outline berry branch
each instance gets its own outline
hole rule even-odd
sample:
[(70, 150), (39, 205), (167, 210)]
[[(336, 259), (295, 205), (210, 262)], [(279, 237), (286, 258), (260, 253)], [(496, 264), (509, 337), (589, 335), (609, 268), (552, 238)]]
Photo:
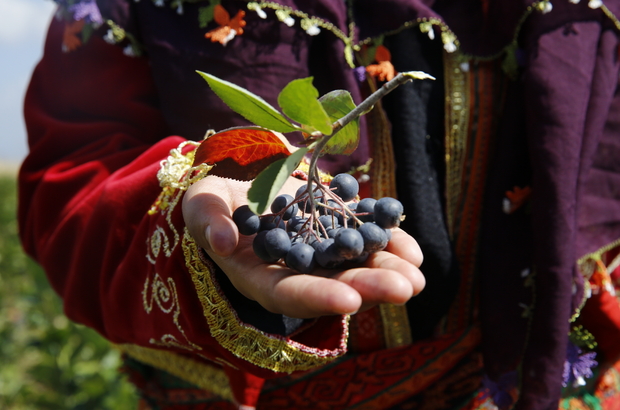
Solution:
[[(323, 268), (335, 268), (344, 263), (362, 263), (370, 254), (383, 250), (391, 238), (391, 229), (399, 226), (403, 216), (403, 206), (397, 199), (386, 197), (379, 199), (365, 198), (357, 202), (359, 184), (356, 178), (346, 173), (336, 175), (327, 188), (320, 179), (317, 164), (319, 157), (326, 154), (350, 154), (355, 150), (359, 141), (359, 117), (370, 111), (380, 99), (401, 85), (415, 79), (435, 79), (426, 73), (413, 72), (400, 73), (356, 106), (347, 90), (335, 90), (317, 99), (319, 93), (312, 85), (312, 78), (294, 80), (283, 89), (278, 98), (283, 114), (249, 91), (205, 73), (200, 73), (212, 89), (226, 104), (258, 127), (225, 130), (206, 139), (196, 151), (194, 166), (202, 163), (217, 164), (214, 170), (221, 176), (239, 179), (253, 180), (248, 196), (248, 204), (237, 208), (232, 215), (241, 235), (255, 235), (253, 242), (254, 253), (267, 263), (284, 262), (288, 267), (301, 273), (311, 273), (317, 264)], [(307, 152), (312, 152), (309, 166), (307, 183), (300, 186), (295, 195), (276, 195)], [(273, 131), (282, 133), (301, 131), (308, 135), (307, 146), (294, 149), (284, 136)], [(264, 213), (269, 206), (271, 213)]]
[(332, 134), (328, 136), (320, 136), (314, 147), (314, 151), (310, 161), (308, 183), (308, 190), (311, 201), (315, 202), (310, 185), (314, 182), (320, 185), (317, 165), (319, 157), (321, 156), (326, 145), (335, 135), (347, 125), (361, 116), (373, 109), (377, 102), (399, 86), (415, 79), (435, 79), (434, 77), (420, 71), (413, 71), (400, 73), (373, 93), (347, 114), (333, 123), (332, 128)]

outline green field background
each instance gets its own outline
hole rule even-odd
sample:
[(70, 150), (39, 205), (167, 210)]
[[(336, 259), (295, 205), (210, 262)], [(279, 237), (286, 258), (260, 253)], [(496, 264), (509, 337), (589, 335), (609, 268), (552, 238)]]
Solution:
[(41, 268), (22, 252), (17, 234), (16, 211), (16, 186), (14, 173), (3, 171), (0, 175), (0, 410), (48, 409), (53, 410), (75, 409), (94, 410), (136, 410), (137, 398), (133, 387), (119, 370), (121, 359), (119, 352), (93, 330), (70, 322), (63, 313), (61, 300), (49, 285)]

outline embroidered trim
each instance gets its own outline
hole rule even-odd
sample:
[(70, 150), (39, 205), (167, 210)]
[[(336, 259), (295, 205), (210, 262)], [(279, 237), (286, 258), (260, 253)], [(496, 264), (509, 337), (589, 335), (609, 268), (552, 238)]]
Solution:
[[(175, 149), (171, 149), (169, 157), (165, 160), (161, 161), (161, 167), (158, 172), (157, 177), (162, 187), (168, 187), (177, 189), (186, 190), (195, 182), (205, 177), (209, 171), (214, 167), (205, 163), (192, 167), (195, 154), (195, 149), (202, 143), (191, 141), (184, 141)], [(184, 154), (182, 151), (187, 146), (192, 146), (194, 149)], [(205, 135), (205, 139), (216, 133), (210, 129)]]
[(468, 139), (467, 134), (469, 127), (469, 76), (466, 71), (462, 69), (462, 62), (458, 55), (444, 54), (445, 90), (445, 134), (446, 194), (446, 213), (448, 230), (452, 239), (456, 236), (457, 221), (459, 205), (462, 195), (463, 185), (462, 181), (466, 147)]
[[(274, 9), (276, 18), (291, 28), (295, 23), (295, 18), (300, 19), (300, 26), (309, 35), (318, 35), (322, 29), (329, 31), (344, 43), (344, 58), (352, 69), (356, 69), (355, 58), (362, 62), (360, 53), (364, 45), (380, 44), (384, 36), (395, 34), (405, 29), (418, 26), (421, 32), (427, 34), (431, 40), (436, 38), (434, 26), (439, 28), (439, 35), (447, 53), (453, 53), (461, 47), (457, 37), (442, 20), (435, 18), (421, 18), (407, 22), (397, 29), (384, 33), (380, 36), (366, 39), (355, 43), (355, 24), (353, 20), (351, 7), (349, 7), (349, 15), (348, 34), (329, 22), (290, 7), (269, 1), (247, 1), (247, 9), (257, 13), (263, 19), (268, 17), (263, 9)], [(138, 56), (142, 54), (142, 47), (132, 35), (110, 20), (104, 21), (94, 0), (55, 0), (60, 6), (57, 16), (62, 16), (68, 21), (82, 20), (86, 22), (82, 31), (82, 39), (77, 38), (79, 31), (69, 34), (70, 41), (63, 43), (63, 50), (71, 51), (87, 40), (94, 30), (105, 24), (110, 28), (104, 39), (113, 44), (129, 41), (123, 52), (130, 56)], [(487, 56), (477, 56), (467, 55), (466, 58), (481, 61), (488, 61), (504, 56), (503, 70), (512, 78), (516, 77), (517, 69), (516, 53), (518, 45), (517, 40), (523, 24), (529, 15), (535, 11), (545, 14), (554, 9), (550, 0), (541, 0), (528, 6), (516, 27), (513, 40), (495, 55)], [(219, 21), (220, 27), (207, 33), (206, 37), (225, 45), (237, 35), (241, 34), (244, 21), (237, 13), (239, 31), (226, 22)], [(210, 0), (208, 6), (200, 7), (198, 11), (198, 19), (199, 27), (204, 28), (216, 19), (216, 9), (221, 7), (221, 0)], [(168, 1), (171, 8), (176, 8), (177, 14), (184, 14), (183, 4), (203, 2), (207, 0), (154, 0), (155, 6), (162, 7)], [(611, 20), (618, 30), (620, 30), (620, 20), (599, 0), (590, 0), (588, 6), (593, 9), (599, 8)], [(581, 0), (567, 0), (576, 5)], [(213, 31), (219, 31), (216, 36)]]
[[(503, 109), (506, 89), (508, 81), (501, 68), (500, 61), (470, 63), (462, 58), (460, 52), (452, 53), (444, 52), (444, 67), (446, 90), (445, 124), (446, 168), (446, 214), (450, 236), (453, 240), (461, 278), (459, 290), (449, 311), (445, 325), (445, 331), (451, 332), (468, 325), (475, 319), (478, 294), (475, 284), (477, 274), (480, 219), (483, 213), (482, 202), (488, 171), (489, 156), (493, 149), (497, 124), (497, 113)], [(473, 92), (476, 96), (475, 100), (470, 98)], [(523, 314), (529, 315), (527, 308)]]
[(190, 359), (186, 357), (172, 352), (148, 348), (130, 344), (113, 345), (113, 346), (134, 359), (151, 366), (165, 371), (200, 388), (213, 393), (227, 400), (232, 401), (233, 397), (228, 378), (222, 369)]
[(219, 26), (205, 34), (205, 38), (211, 39), (212, 42), (218, 42), (224, 46), (238, 35), (242, 35), (244, 31), (243, 27), (245, 27), (247, 23), (244, 19), (245, 15), (245, 11), (239, 10), (235, 16), (231, 18), (229, 13), (218, 3), (213, 10), (213, 17), (215, 21)]
[(384, 335), (386, 348), (392, 348), (404, 346), (412, 344), (411, 329), (409, 325), (408, 314), (405, 306), (401, 306), (390, 304), (380, 304), (379, 307), (382, 322), (388, 325), (384, 326)]
[(194, 282), (200, 302), (212, 336), (226, 349), (236, 356), (257, 366), (277, 372), (283, 372), (290, 373), (294, 371), (313, 369), (331, 362), (346, 353), (346, 343), (348, 336), (349, 315), (343, 317), (344, 334), (339, 343), (339, 348), (332, 350), (310, 348), (284, 337), (269, 335), (253, 327), (242, 323), (231, 308), (226, 299), (220, 293), (207, 261), (203, 259), (198, 248), (186, 229), (182, 243), (183, 251), (187, 267)]
[[(183, 149), (188, 146), (196, 148), (200, 143), (191, 141), (185, 141), (176, 148), (171, 150), (168, 158), (162, 161), (157, 175), (162, 191), (149, 210), (148, 215), (159, 214), (163, 216), (167, 224), (166, 228), (156, 225), (151, 235), (146, 242), (147, 251), (146, 258), (153, 266), (160, 255), (169, 258), (180, 241), (180, 236), (172, 221), (172, 213), (180, 201), (185, 190), (194, 182), (204, 177), (212, 167), (206, 164), (192, 167), (195, 149), (183, 154)], [(154, 303), (164, 314), (172, 314), (173, 323), (183, 338), (184, 342), (171, 334), (164, 334), (159, 340), (152, 338), (148, 341), (154, 345), (181, 348), (189, 351), (202, 350), (199, 346), (189, 340), (179, 322), (180, 306), (174, 280), (169, 277), (164, 280), (156, 272), (154, 277), (147, 276), (145, 280), (142, 295), (144, 309), (148, 315), (152, 312)]]
[(173, 334), (165, 334), (158, 340), (151, 338), (148, 343), (159, 346), (171, 347), (175, 347), (190, 351), (198, 350), (202, 350), (201, 347), (191, 342), (187, 337), (178, 320), (181, 311), (175, 284), (174, 280), (170, 277), (164, 282), (158, 273), (155, 276), (149, 287), (149, 277), (147, 277), (142, 294), (144, 308), (147, 314), (151, 313), (154, 302), (163, 313), (173, 315), (173, 321), (176, 327), (183, 337), (186, 343), (181, 342)]
[(615, 268), (620, 264), (620, 256), (616, 256), (614, 259), (607, 261), (605, 258), (605, 254), (616, 247), (620, 247), (620, 239), (617, 240), (591, 253), (585, 255), (578, 259), (577, 264), (579, 269), (585, 278), (589, 279), (600, 266), (599, 262), (607, 263), (606, 268), (609, 269), (610, 267)]
[(620, 253), (613, 255), (607, 255), (608, 252), (615, 250), (615, 248), (620, 248), (620, 239), (619, 239), (593, 252), (582, 256), (577, 262), (577, 266), (584, 279), (584, 286), (582, 300), (580, 305), (571, 317), (570, 321), (573, 322), (579, 317), (581, 310), (593, 292), (607, 291), (615, 295), (616, 291), (615, 285), (610, 276), (609, 272), (612, 272), (620, 266)]
[(275, 2), (263, 1), (257, 2), (248, 2), (248, 9), (257, 12), (262, 19), (267, 17), (262, 10), (264, 8), (275, 10), (276, 16), (280, 21), (291, 27), (295, 24), (293, 17), (300, 19), (300, 27), (309, 35), (314, 36), (319, 34), (322, 28), (332, 33), (345, 44), (344, 55), (345, 59), (351, 68), (355, 68), (353, 52), (356, 49), (354, 43), (355, 29), (355, 25), (352, 21), (348, 27), (349, 34), (346, 34), (332, 23), (287, 6), (284, 6)]

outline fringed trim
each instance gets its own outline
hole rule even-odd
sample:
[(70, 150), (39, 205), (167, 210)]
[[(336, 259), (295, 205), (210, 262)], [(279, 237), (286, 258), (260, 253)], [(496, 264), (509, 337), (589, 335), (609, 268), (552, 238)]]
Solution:
[[(195, 154), (195, 150), (200, 144), (200, 142), (186, 141), (179, 145), (176, 149), (172, 149), (167, 159), (161, 161), (161, 165), (157, 175), (162, 191), (157, 199), (149, 211), (149, 216), (165, 210), (169, 207), (175, 207), (180, 197), (180, 193), (187, 190), (191, 185), (206, 176), (213, 166), (204, 163), (196, 166), (192, 166)], [(195, 148), (183, 154), (184, 148), (188, 146)], [(205, 138), (213, 134), (215, 131), (209, 130)]]
[(213, 272), (202, 257), (200, 251), (186, 230), (183, 239), (182, 246), (186, 264), (196, 288), (211, 335), (226, 349), (236, 356), (257, 366), (277, 372), (291, 373), (295, 371), (309, 370), (332, 362), (346, 353), (346, 345), (348, 337), (348, 329), (349, 315), (343, 316), (342, 323), (344, 329), (338, 348), (332, 350), (311, 348), (284, 337), (267, 334), (251, 326), (242, 323), (237, 316), (227, 301), (220, 292), (213, 276)]

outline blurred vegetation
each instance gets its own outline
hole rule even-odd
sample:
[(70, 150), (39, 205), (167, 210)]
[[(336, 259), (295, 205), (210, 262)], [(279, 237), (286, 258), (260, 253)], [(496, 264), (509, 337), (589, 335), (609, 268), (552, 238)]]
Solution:
[(60, 299), (49, 285), (40, 267), (25, 255), (21, 248), (17, 235), (16, 210), (16, 186), (13, 176), (0, 174), (0, 410), (28, 410), (33, 409), (136, 410), (137, 398), (134, 388), (118, 370), (121, 360), (119, 352), (111, 348), (108, 342), (91, 329), (72, 323), (64, 316)]

